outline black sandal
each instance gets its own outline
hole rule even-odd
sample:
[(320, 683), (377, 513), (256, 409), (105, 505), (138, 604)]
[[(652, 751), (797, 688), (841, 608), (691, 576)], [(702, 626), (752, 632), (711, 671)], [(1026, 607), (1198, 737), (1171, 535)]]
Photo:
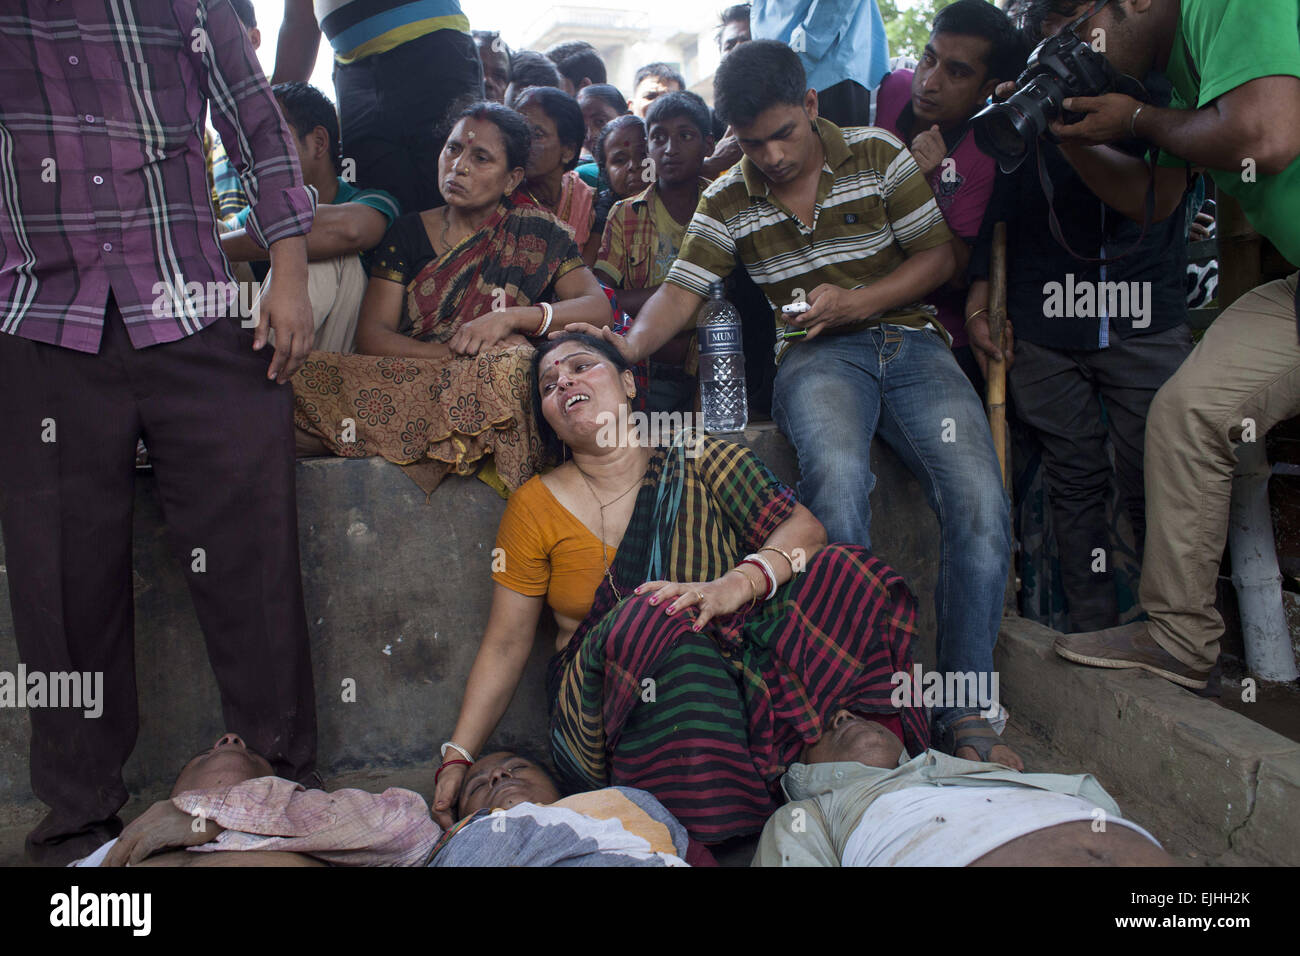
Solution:
[(1003, 743), (1000, 736), (983, 716), (976, 714), (959, 718), (949, 725), (943, 734), (939, 743), (939, 748), (950, 755), (955, 755), (957, 750), (967, 746), (975, 749), (979, 762), (997, 762), (990, 759), (990, 755), (993, 748)]

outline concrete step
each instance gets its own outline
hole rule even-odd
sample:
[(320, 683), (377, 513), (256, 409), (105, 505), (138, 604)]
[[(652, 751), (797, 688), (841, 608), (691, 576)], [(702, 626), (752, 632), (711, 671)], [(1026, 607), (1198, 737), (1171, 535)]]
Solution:
[(1300, 745), (1217, 703), (1142, 671), (1098, 669), (1073, 665), (1053, 653), (1054, 632), (1026, 620), (1008, 617), (1004, 621), (995, 658), (1004, 702), (1022, 729), (1067, 755), (1073, 767), (1094, 773), (1108, 789), (1113, 787), (1139, 805), (1153, 809), (1156, 836), (1214, 863), (1300, 865)]

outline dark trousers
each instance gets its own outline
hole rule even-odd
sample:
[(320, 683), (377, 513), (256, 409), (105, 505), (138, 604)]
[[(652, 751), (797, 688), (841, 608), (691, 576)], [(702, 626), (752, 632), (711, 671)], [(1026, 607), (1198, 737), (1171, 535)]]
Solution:
[[(1107, 436), (1113, 448), (1118, 491), (1133, 528), (1137, 553), (1141, 556), (1146, 531), (1143, 453), (1147, 412), (1156, 393), (1191, 351), (1190, 332), (1182, 325), (1158, 333), (1121, 339), (1113, 334), (1107, 349), (1083, 351), (1050, 349), (1019, 339), (1009, 379), (1019, 419), (1034, 430), (1042, 445), (1045, 483), (1049, 494), (1063, 586), (1072, 627), (1079, 631), (1107, 628), (1118, 623), (1107, 512), (1112, 470), (1106, 447)], [(1100, 549), (1104, 560), (1099, 562), (1095, 549)]]
[[(251, 351), (252, 333), (227, 318), (179, 341), (136, 350), (130, 344), (120, 313), (110, 297), (99, 354), (80, 353), (0, 333), (0, 406), (5, 409), (7, 447), (0, 459), (0, 513), (19, 656), (29, 671), (103, 672), (102, 716), (88, 719), (81, 709), (32, 708), (30, 762), (33, 793), (53, 811), (28, 840), (31, 847), (51, 846), (72, 835), (111, 828), (128, 795), (120, 773), (136, 742), (138, 724), (133, 630), (132, 521), (137, 437), (146, 439), (172, 544), (183, 565), (221, 695), (225, 726), (269, 759), (278, 774), (297, 780), (314, 771), (316, 738), (313, 684), (298, 557), (291, 389), (267, 381), (270, 350)], [(174, 693), (185, 694), (185, 675), (176, 675)], [(212, 743), (194, 740), (193, 751)]]
[(843, 80), (823, 90), (818, 91), (818, 114), (841, 128), (869, 125), (870, 113), (870, 91), (853, 80)]
[(383, 189), (395, 196), (404, 212), (415, 212), (442, 205), (437, 172), (438, 158), (450, 129), (453, 112), (485, 98), (481, 63), (473, 38), (454, 30), (440, 30), (347, 65), (335, 65), (334, 78), (340, 116), (342, 156), (355, 161), (357, 183), (363, 187)]

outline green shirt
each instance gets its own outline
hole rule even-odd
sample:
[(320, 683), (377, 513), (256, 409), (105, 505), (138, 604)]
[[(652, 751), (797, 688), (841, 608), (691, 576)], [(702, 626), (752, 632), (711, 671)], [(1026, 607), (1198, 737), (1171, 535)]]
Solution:
[[(904, 144), (885, 130), (867, 127), (843, 129), (819, 117), (816, 122), (825, 155), (811, 227), (805, 225), (771, 194), (767, 180), (746, 156), (705, 190), (687, 231), (680, 252), (665, 281), (707, 298), (710, 282), (726, 278), (738, 259), (774, 306), (793, 303), (824, 282), (848, 289), (862, 288), (888, 276), (913, 254), (948, 243), (952, 237), (929, 184)], [(885, 322), (921, 329), (934, 320), (934, 309), (917, 302), (834, 330), (842, 333)], [(778, 342), (778, 361), (786, 348), (796, 346)]]
[[(400, 213), (400, 208), (396, 199), (386, 191), (375, 189), (361, 189), (339, 177), (336, 197), (330, 205), (339, 205), (352, 202), (360, 203), (375, 209), (386, 217), (385, 229), (389, 228)], [(244, 228), (251, 207), (245, 207), (232, 217), (235, 224), (233, 228)]]
[[(1182, 0), (1179, 30), (1166, 72), (1174, 87), (1173, 109), (1199, 110), (1223, 94), (1254, 79), (1275, 75), (1300, 76), (1300, 0)], [(1293, 264), (1300, 265), (1300, 157), (1280, 174), (1246, 177), (1243, 170), (1210, 171), (1218, 188), (1237, 199), (1254, 228), (1273, 243)], [(1161, 165), (1183, 165), (1178, 158), (1162, 154)]]

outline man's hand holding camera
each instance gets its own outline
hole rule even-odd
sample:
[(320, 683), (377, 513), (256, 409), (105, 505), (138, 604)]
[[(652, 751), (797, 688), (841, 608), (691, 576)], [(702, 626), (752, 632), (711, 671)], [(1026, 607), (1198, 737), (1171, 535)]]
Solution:
[(1073, 97), (1063, 101), (1064, 110), (1087, 115), (1081, 121), (1067, 124), (1057, 120), (1051, 124), (1050, 129), (1063, 143), (1106, 144), (1137, 137), (1135, 122), (1138, 111), (1148, 107), (1135, 98), (1119, 93), (1111, 93), (1095, 97)]

